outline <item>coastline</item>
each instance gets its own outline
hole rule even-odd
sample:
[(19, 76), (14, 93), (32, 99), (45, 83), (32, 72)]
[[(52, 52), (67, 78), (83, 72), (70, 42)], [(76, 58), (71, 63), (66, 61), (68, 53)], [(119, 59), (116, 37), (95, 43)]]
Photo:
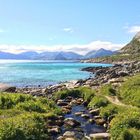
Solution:
[[(124, 82), (125, 77), (132, 76), (140, 72), (140, 62), (135, 61), (134, 63), (117, 64), (111, 67), (87, 67), (82, 69), (82, 71), (88, 71), (96, 76), (83, 80), (76, 80), (68, 82), (61, 83), (56, 85), (48, 86), (44, 88), (40, 87), (34, 88), (29, 87), (21, 88), (12, 87), (5, 85), (0, 86), (2, 87), (6, 86), (5, 91), (8, 92), (18, 93), (30, 95), (34, 98), (38, 97), (38, 99), (44, 97), (50, 101), (54, 100), (55, 105), (63, 110), (62, 116), (58, 115), (54, 117), (50, 115), (48, 120), (52, 123), (48, 124), (47, 128), (50, 139), (62, 140), (65, 138), (73, 137), (77, 136), (81, 138), (81, 136), (88, 139), (96, 138), (100, 137), (102, 139), (109, 140), (111, 136), (109, 131), (110, 127), (110, 122), (115, 116), (110, 115), (106, 118), (100, 115), (101, 112), (104, 108), (104, 106), (99, 106), (95, 107), (88, 106), (93, 102), (90, 100), (95, 99), (103, 100), (102, 99), (106, 101), (106, 107), (109, 103), (113, 108), (115, 104), (116, 105), (122, 107), (127, 107), (136, 109), (132, 106), (128, 106), (119, 101), (117, 97), (112, 97), (105, 95), (101, 95), (96, 93), (100, 88), (100, 87), (104, 85), (111, 84), (116, 87), (120, 86)], [(82, 126), (82, 130), (78, 131), (77, 130), (81, 124), (84, 124), (84, 129)], [(94, 127), (94, 131), (91, 129), (86, 129), (87, 121), (90, 128)], [(63, 123), (67, 127), (68, 125), (72, 129), (63, 128)], [(87, 94), (85, 99), (83, 95), (79, 97), (79, 93), (82, 94)], [(64, 92), (65, 98), (60, 98)], [(92, 95), (92, 90), (94, 91), (94, 95)], [(89, 131), (89, 134), (85, 133)], [(58, 93), (58, 97), (56, 96)]]
[[(20, 87), (11, 86), (7, 84), (1, 84), (3, 89), (7, 88), (12, 89), (13, 89), (12, 92), (13, 92), (15, 88), (15, 92), (25, 93), (26, 94), (30, 94), (38, 96), (45, 96), (49, 94), (51, 95), (54, 91), (55, 92), (67, 89), (71, 89), (82, 86), (90, 87), (95, 88), (103, 84), (114, 82), (115, 84), (115, 80), (119, 85), (119, 78), (127, 76), (131, 76), (135, 74), (136, 73), (140, 72), (140, 70), (138, 67), (140, 64), (138, 61), (135, 61), (131, 62), (119, 62), (116, 64), (115, 62), (114, 66), (108, 67), (101, 67), (103, 66), (95, 67), (87, 67), (80, 70), (82, 71), (86, 71), (91, 73), (95, 77), (90, 77), (86, 79), (74, 80), (59, 83), (42, 87), (39, 85), (36, 87), (24, 86), (26, 87)], [(1, 86), (0, 88), (1, 90)], [(8, 91), (10, 91), (9, 89)]]

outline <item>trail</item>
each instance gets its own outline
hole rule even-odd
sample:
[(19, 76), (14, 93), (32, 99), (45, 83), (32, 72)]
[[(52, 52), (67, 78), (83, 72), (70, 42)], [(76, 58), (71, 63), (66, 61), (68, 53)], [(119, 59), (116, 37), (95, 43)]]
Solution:
[(128, 105), (125, 104), (120, 101), (117, 97), (118, 96), (109, 97), (111, 96), (104, 96), (108, 101), (116, 105), (127, 107)]

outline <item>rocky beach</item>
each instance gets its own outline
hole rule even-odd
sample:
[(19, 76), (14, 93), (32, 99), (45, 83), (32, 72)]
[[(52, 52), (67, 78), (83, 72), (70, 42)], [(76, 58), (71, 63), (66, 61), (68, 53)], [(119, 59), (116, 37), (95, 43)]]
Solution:
[[(53, 116), (48, 118), (47, 120), (48, 126), (47, 126), (50, 139), (55, 140), (77, 140), (84, 139), (82, 140), (102, 139), (106, 140), (110, 139), (110, 134), (108, 133), (110, 125), (111, 117), (113, 116), (108, 116), (108, 118), (103, 118), (105, 117), (100, 116), (100, 108), (93, 108), (88, 106), (89, 102), (89, 101), (81, 97), (79, 98), (72, 95), (68, 95), (63, 99), (56, 99), (55, 101), (58, 107), (62, 109), (63, 115), (58, 116), (54, 117)], [(1, 84), (0, 88), (1, 92), (7, 92), (16, 93), (29, 94), (35, 97), (44, 97), (52, 101), (54, 97), (54, 93), (59, 92), (66, 90), (71, 90), (76, 89), (82, 87), (87, 87), (96, 90), (98, 90), (102, 85), (111, 84), (116, 87), (116, 86), (120, 86), (125, 80), (124, 77), (130, 77), (140, 72), (140, 62), (136, 61), (128, 63), (128, 62), (116, 64), (111, 67), (91, 67), (83, 68), (82, 71), (87, 71), (95, 75), (93, 77), (83, 80), (72, 81), (55, 85), (49, 86), (45, 88), (40, 87), (30, 88), (32, 87), (18, 88), (2, 84)]]

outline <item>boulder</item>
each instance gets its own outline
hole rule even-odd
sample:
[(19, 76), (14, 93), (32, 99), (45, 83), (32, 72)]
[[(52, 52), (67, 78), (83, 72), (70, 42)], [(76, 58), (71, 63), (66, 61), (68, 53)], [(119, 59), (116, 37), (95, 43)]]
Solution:
[(88, 136), (92, 139), (96, 139), (98, 140), (109, 139), (110, 138), (110, 134), (108, 133), (97, 133), (93, 134), (91, 134)]
[(89, 121), (91, 124), (95, 123), (95, 120), (93, 119), (89, 119)]
[(103, 119), (95, 119), (96, 124), (99, 125), (105, 125), (103, 124), (107, 122)]
[(99, 115), (99, 109), (93, 109), (89, 111), (90, 114), (95, 115)]
[(80, 105), (81, 104), (83, 103), (83, 98), (79, 98), (78, 100), (77, 98), (76, 104)]
[(75, 132), (73, 131), (67, 131), (62, 135), (66, 138), (67, 137), (74, 137), (75, 136)]
[(82, 114), (81, 117), (87, 119), (89, 119), (91, 117), (87, 114)]
[(75, 115), (78, 116), (82, 115), (83, 114), (82, 110), (81, 112), (76, 112)]
[(72, 118), (66, 118), (64, 121), (64, 125), (67, 127), (75, 127), (80, 125), (80, 123)]
[(56, 135), (60, 133), (61, 131), (62, 130), (58, 127), (53, 127), (55, 128), (50, 128), (48, 129), (48, 133), (51, 135)]
[(130, 74), (126, 71), (122, 71), (118, 72), (118, 75), (122, 77), (124, 76), (128, 76)]
[(58, 106), (67, 106), (68, 104), (68, 102), (66, 102), (63, 100), (58, 100), (57, 103)]
[(6, 84), (0, 84), (0, 92), (12, 92), (10, 93), (16, 92), (16, 87), (15, 86), (11, 86)]

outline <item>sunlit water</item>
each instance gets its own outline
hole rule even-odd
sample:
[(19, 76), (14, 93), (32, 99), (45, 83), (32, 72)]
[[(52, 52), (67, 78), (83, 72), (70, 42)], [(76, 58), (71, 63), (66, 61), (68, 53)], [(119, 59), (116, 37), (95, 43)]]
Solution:
[(91, 66), (95, 67), (100, 66), (112, 66), (109, 64), (83, 63), (71, 61), (39, 61), (33, 60), (35, 61), (19, 60), (0, 60), (0, 83), (5, 83), (13, 85), (22, 87), (25, 86), (39, 86), (37, 85), (45, 86), (51, 84), (67, 81), (72, 80), (85, 79), (89, 77), (90, 77), (91, 74), (87, 72), (80, 71), (82, 68)]

